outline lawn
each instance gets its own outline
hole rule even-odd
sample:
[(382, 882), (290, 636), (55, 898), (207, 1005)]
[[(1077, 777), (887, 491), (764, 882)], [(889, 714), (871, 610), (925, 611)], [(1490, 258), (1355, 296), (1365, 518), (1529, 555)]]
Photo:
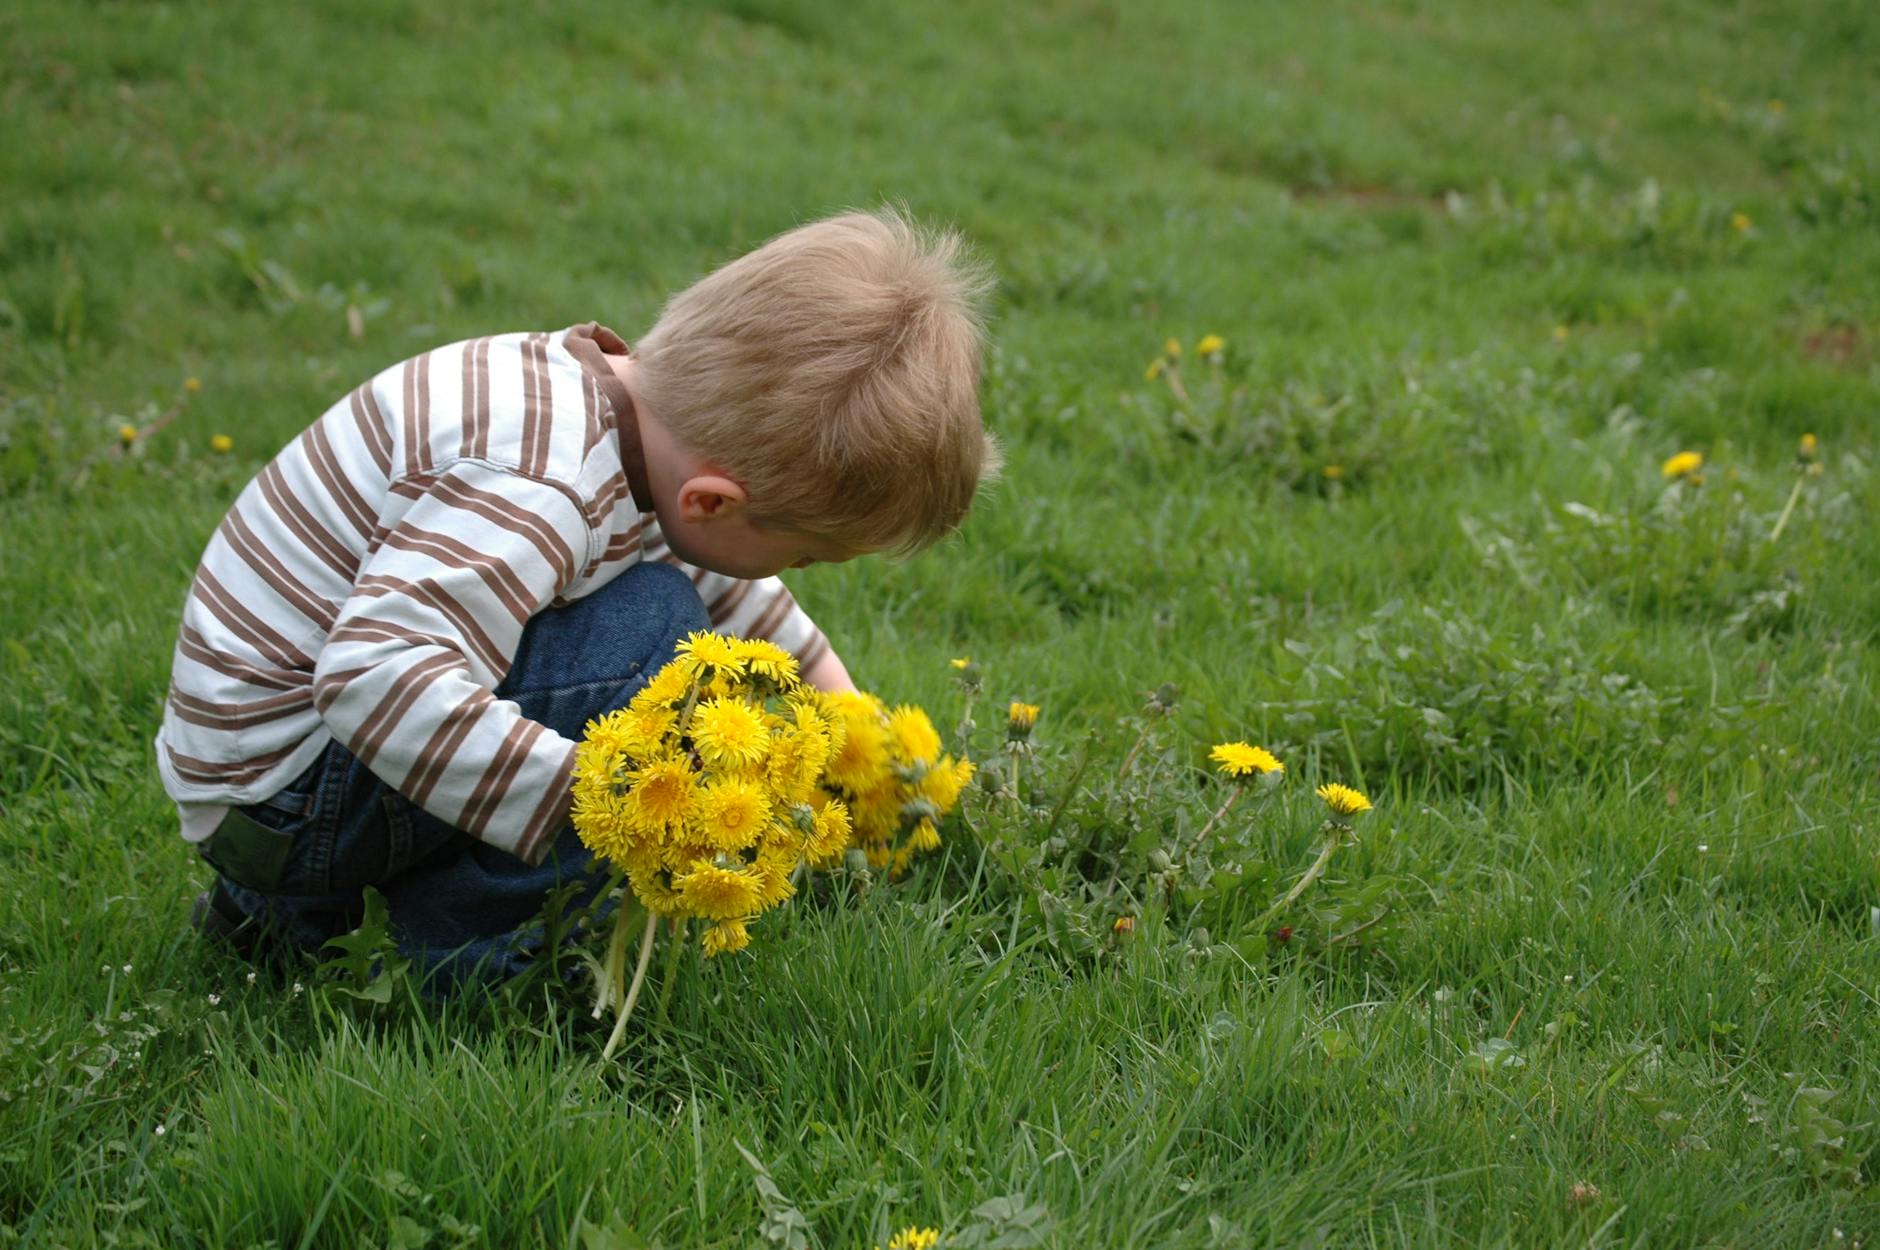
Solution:
[[(917, 1224), (957, 1246), (1880, 1246), (1880, 446), (1880, 18), (1861, 0), (1797, 3), (1048, 3), (368, 4), (19, 3), (0, 11), (0, 867), (0, 1246), (874, 1246)], [(677, 964), (611, 1064), (577, 985), (440, 1004), (357, 1000), (331, 965), (252, 969), (185, 925), (206, 873), (179, 838), (151, 760), (182, 594), (221, 512), (274, 450), (364, 377), (428, 345), (597, 319), (634, 338), (670, 291), (784, 228), (843, 207), (888, 201), (963, 230), (998, 275), (983, 401), (1009, 463), (959, 536), (915, 559), (804, 570), (791, 583), (866, 687), (959, 720), (958, 656), (984, 672), (975, 758), (994, 766), (1007, 701), (1042, 707), (1022, 792), (974, 791), (941, 848), (898, 882), (827, 881), (760, 925), (746, 954)], [(1321, 782), (1359, 786), (1376, 804), (1297, 905), (1266, 915), (1314, 856)], [(1285, 781), (1200, 833), (1228, 793), (1207, 752), (1240, 738), (1287, 761)], [(1180, 687), (1172, 716), (1142, 711), (1161, 682)]]

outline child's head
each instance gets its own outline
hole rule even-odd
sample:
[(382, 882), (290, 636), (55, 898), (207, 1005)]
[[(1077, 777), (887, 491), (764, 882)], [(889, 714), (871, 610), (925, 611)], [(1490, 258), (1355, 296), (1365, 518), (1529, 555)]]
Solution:
[(653, 417), (684, 446), (744, 487), (751, 519), (758, 526), (808, 534), (854, 550), (916, 550), (938, 540), (962, 522), (982, 478), (997, 472), (999, 449), (982, 427), (978, 403), (982, 325), (978, 306), (989, 281), (966, 257), (957, 234), (919, 231), (892, 210), (848, 213), (794, 229), (721, 268), (669, 300), (655, 326), (634, 346), (633, 389)]

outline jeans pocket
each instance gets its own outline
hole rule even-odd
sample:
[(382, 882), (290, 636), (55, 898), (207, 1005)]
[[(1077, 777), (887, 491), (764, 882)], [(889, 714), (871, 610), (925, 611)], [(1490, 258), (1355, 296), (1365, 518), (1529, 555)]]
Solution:
[(254, 808), (232, 808), (214, 832), (199, 847), (200, 855), (223, 876), (240, 885), (263, 892), (281, 892), (288, 881), (298, 839), (292, 831), (275, 827), (272, 812)]

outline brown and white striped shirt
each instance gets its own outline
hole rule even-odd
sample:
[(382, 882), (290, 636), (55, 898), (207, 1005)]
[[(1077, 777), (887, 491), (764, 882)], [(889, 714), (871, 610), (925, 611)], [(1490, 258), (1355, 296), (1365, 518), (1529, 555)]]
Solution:
[(492, 691), (509, 669), (526, 622), (545, 607), (581, 598), (643, 559), (662, 559), (689, 571), (718, 630), (777, 641), (810, 666), (828, 644), (778, 579), (740, 580), (689, 567), (670, 554), (648, 501), (634, 499), (622, 456), (637, 466), (638, 434), (616, 428), (632, 401), (603, 356), (629, 350), (613, 331), (591, 322), (559, 333), (512, 333), (444, 346), (389, 368), (334, 405), (250, 482), (209, 542), (185, 605), (156, 753), (162, 778), (191, 840), (206, 838), (228, 808), (277, 793), (337, 738), (380, 777), (427, 811), (485, 841), (536, 863), (565, 819), (574, 743), (528, 718)]

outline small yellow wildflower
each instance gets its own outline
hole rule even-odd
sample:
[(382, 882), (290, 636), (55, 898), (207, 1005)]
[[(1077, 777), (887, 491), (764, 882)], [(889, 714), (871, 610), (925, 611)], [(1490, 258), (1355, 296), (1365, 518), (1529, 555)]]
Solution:
[(1178, 339), (1171, 337), (1164, 344), (1164, 354), (1171, 359), (1179, 359), (1183, 352), (1182, 345)]
[(1315, 793), (1327, 804), (1335, 818), (1344, 819), (1372, 809), (1372, 803), (1362, 792), (1342, 784), (1330, 783), (1319, 787)]
[(118, 437), (121, 444), (126, 447), (131, 446), (138, 437), (139, 431), (135, 425), (126, 423), (121, 425), (118, 430)]
[(1125, 915), (1117, 917), (1113, 924), (1113, 932), (1120, 935), (1132, 932), (1136, 926), (1134, 917)]
[(1662, 476), (1667, 480), (1687, 478), (1695, 475), (1705, 462), (1702, 453), (1691, 451), (1682, 451), (1665, 460), (1661, 467)]
[(225, 434), (214, 434), (209, 443), (211, 451), (217, 454), (227, 454), (232, 451), (234, 444), (233, 438)]
[(1217, 334), (1208, 334), (1201, 339), (1196, 346), (1197, 354), (1204, 356), (1211, 356), (1222, 352), (1226, 345), (1225, 340)]
[(933, 1250), (938, 1245), (940, 1234), (938, 1229), (911, 1226), (901, 1230), (889, 1242), (886, 1250)]
[(952, 658), (949, 662), (950, 666), (956, 670), (965, 670), (972, 664), (972, 660), (970, 656)]
[(1028, 735), (1035, 726), (1041, 711), (1039, 706), (1016, 701), (1012, 701), (1008, 710), (1008, 729), (1015, 734)]
[(1570, 328), (1563, 324), (1555, 326), (1552, 332), (1552, 336), (1555, 342), (1560, 343), (1566, 343), (1570, 337)]
[(1811, 432), (1802, 434), (1798, 447), (1798, 456), (1804, 460), (1813, 460), (1818, 454), (1818, 443), (1817, 436)]
[(1768, 109), (1771, 113), (1779, 115), (1785, 111), (1785, 102), (1779, 98), (1773, 98), (1768, 101)]
[(1145, 368), (1144, 375), (1145, 381), (1153, 381), (1159, 377), (1166, 367), (1166, 362), (1165, 358), (1158, 357), (1150, 362)]
[(1730, 221), (1731, 228), (1739, 233), (1744, 233), (1750, 230), (1753, 224), (1752, 219), (1746, 214), (1739, 211), (1732, 214)]
[(1215, 745), (1209, 757), (1216, 762), (1222, 773), (1231, 778), (1240, 779), (1259, 774), (1284, 773), (1284, 764), (1264, 748), (1250, 745), (1242, 740)]
[(1328, 480), (1340, 480), (1345, 476), (1346, 470), (1341, 464), (1327, 464), (1321, 470), (1322, 476)]
[(184, 379), (183, 386), (186, 391), (190, 393), (199, 393), (202, 389), (202, 383), (199, 378), (191, 376)]

